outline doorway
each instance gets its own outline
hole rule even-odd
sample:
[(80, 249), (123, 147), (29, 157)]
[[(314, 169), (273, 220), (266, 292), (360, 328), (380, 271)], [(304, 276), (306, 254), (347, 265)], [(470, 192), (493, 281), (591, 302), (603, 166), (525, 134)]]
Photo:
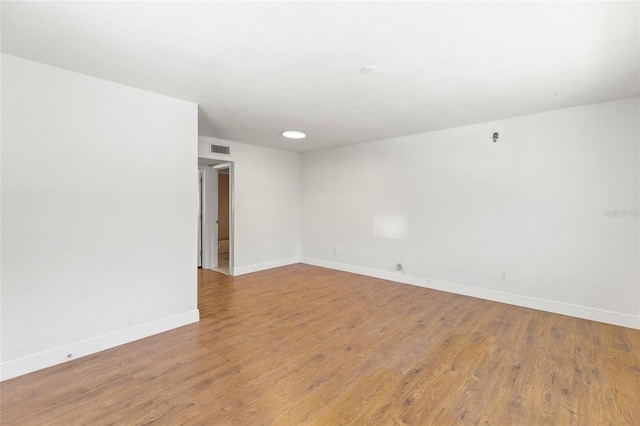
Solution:
[(216, 271), (229, 275), (230, 255), (230, 235), (229, 231), (230, 219), (230, 171), (228, 167), (217, 169), (218, 176), (218, 190), (217, 194), (218, 198), (218, 217), (217, 222), (218, 228), (217, 237), (218, 261)]
[(197, 251), (197, 262), (198, 268), (201, 268), (203, 264), (203, 251), (202, 247), (203, 227), (203, 215), (204, 211), (203, 204), (203, 170), (199, 168), (198, 171), (198, 208), (197, 231), (198, 246)]
[(233, 163), (199, 158), (199, 195), (198, 234), (198, 266), (204, 269), (208, 269), (228, 275), (233, 275), (233, 262), (234, 258), (233, 247)]

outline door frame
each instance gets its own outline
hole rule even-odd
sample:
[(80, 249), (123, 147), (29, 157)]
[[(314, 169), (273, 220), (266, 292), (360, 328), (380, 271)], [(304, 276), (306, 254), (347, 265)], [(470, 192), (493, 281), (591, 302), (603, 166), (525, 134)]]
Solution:
[(202, 266), (202, 260), (203, 252), (202, 248), (203, 232), (202, 226), (203, 224), (203, 170), (199, 166), (198, 171), (198, 215), (197, 222), (198, 236), (197, 259), (198, 267), (201, 268)]
[(234, 233), (235, 216), (234, 163), (229, 161), (212, 160), (199, 158), (199, 169), (202, 170), (203, 179), (202, 186), (202, 206), (203, 210), (202, 217), (202, 268), (214, 270), (218, 267), (218, 170), (212, 167), (216, 166), (218, 167), (225, 165), (229, 170), (229, 275), (234, 276), (235, 252), (235, 242)]
[(203, 235), (202, 244), (202, 269), (215, 269), (218, 265), (218, 256), (217, 237), (218, 233), (217, 224), (218, 192), (218, 176), (217, 171), (210, 166), (203, 167), (203, 218), (202, 231)]

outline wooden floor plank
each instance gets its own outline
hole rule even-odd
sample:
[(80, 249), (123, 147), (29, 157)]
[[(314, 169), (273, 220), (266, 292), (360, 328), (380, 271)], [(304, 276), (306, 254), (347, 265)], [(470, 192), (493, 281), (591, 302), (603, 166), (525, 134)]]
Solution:
[(199, 270), (199, 296), (200, 322), (1, 383), (1, 425), (286, 425), (393, 424), (416, 425), (456, 424), (539, 425), (640, 425), (640, 331), (482, 300), (301, 264), (235, 277)]

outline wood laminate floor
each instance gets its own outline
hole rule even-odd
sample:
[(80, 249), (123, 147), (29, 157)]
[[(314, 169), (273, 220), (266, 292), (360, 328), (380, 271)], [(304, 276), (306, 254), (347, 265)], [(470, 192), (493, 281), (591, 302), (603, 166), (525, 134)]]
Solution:
[(2, 425), (303, 425), (376, 424), (447, 425), (453, 424), (536, 425), (640, 425), (640, 331), (634, 330), (299, 264), (233, 278), (204, 270), (199, 271), (201, 322), (1, 383)]

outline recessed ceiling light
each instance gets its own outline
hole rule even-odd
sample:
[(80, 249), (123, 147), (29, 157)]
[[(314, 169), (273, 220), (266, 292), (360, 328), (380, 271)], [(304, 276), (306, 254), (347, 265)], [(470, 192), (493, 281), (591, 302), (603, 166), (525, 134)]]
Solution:
[(304, 131), (296, 130), (286, 130), (282, 132), (283, 136), (288, 138), (295, 139), (301, 139), (306, 137), (306, 133)]
[(375, 68), (371, 66), (365, 66), (360, 69), (360, 73), (363, 74), (370, 74), (374, 72)]

